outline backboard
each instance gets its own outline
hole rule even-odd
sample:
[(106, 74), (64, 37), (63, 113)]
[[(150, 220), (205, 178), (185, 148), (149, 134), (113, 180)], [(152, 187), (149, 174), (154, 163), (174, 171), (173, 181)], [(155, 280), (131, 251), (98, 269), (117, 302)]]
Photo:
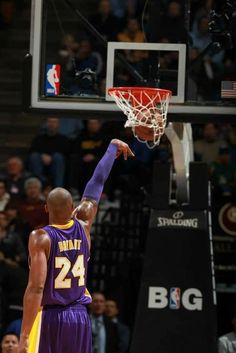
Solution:
[[(148, 36), (150, 43), (144, 42), (146, 34), (145, 28), (153, 29), (153, 22), (150, 27), (151, 9), (144, 8), (137, 16), (140, 28), (138, 33), (143, 33), (144, 37), (131, 43), (121, 41), (122, 36), (119, 37), (119, 27), (122, 34), (126, 32), (127, 24), (117, 18), (116, 31), (111, 26), (111, 32), (116, 33), (113, 37), (104, 39), (104, 33), (100, 32), (97, 24), (98, 2), (92, 0), (88, 0), (85, 5), (83, 1), (67, 0), (32, 0), (32, 10), (30, 52), (32, 56), (32, 76), (30, 84), (31, 95), (29, 104), (30, 108), (44, 112), (61, 112), (70, 114), (81, 112), (84, 118), (90, 114), (111, 117), (121, 116), (121, 112), (107, 94), (107, 89), (113, 86), (138, 86), (142, 85), (167, 89), (172, 89), (173, 95), (168, 114), (169, 120), (191, 121), (195, 117), (205, 119), (211, 117), (226, 117), (230, 119), (236, 117), (235, 97), (223, 93), (235, 90), (235, 82), (234, 73), (230, 76), (220, 72), (220, 65), (210, 65), (205, 58), (211, 55), (212, 47), (204, 54), (194, 46), (190, 31), (192, 26), (191, 21), (191, 5), (183, 3), (183, 14), (185, 14), (185, 25), (187, 40), (183, 43), (171, 43), (163, 37), (160, 42), (154, 42), (152, 34)], [(222, 49), (216, 55), (225, 55), (226, 50)], [(207, 80), (207, 90), (203, 88)], [(156, 31), (160, 30), (156, 22)], [(205, 75), (199, 77), (199, 72)], [(161, 7), (157, 8), (162, 11)]]

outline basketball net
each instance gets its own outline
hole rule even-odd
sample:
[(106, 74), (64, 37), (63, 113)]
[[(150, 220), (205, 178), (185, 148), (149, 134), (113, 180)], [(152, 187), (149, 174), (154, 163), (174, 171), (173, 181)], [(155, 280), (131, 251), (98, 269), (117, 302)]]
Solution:
[[(154, 88), (138, 87), (115, 87), (109, 89), (108, 92), (114, 99), (117, 105), (124, 113), (128, 117), (124, 127), (131, 127), (134, 135), (139, 141), (146, 144), (149, 148), (152, 148), (159, 144), (161, 138), (165, 131), (167, 120), (167, 115), (168, 107), (171, 96), (171, 91)], [(152, 129), (153, 133), (153, 140), (151, 141), (141, 140), (135, 129), (138, 126), (143, 126)]]

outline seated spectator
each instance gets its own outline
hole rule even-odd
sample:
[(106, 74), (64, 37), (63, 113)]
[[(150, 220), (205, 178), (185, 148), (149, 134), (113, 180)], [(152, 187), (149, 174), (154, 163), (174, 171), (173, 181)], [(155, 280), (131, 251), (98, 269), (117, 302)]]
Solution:
[(159, 27), (159, 32), (157, 36), (160, 42), (164, 39), (163, 38), (167, 39), (169, 43), (187, 43), (188, 41), (188, 34), (186, 28), (185, 30), (184, 22), (184, 18), (182, 6), (178, 1), (170, 1), (168, 5), (166, 14), (162, 16), (161, 20), (161, 24)]
[(24, 197), (24, 183), (26, 179), (29, 175), (24, 169), (24, 165), (22, 159), (19, 157), (15, 156), (9, 158), (6, 163), (6, 172), (4, 176), (6, 183), (7, 191), (13, 199), (18, 200)]
[(106, 300), (106, 304), (105, 311), (106, 316), (110, 318), (113, 323), (117, 326), (118, 340), (119, 338), (118, 347), (118, 352), (123, 353), (127, 352), (129, 347), (130, 335), (130, 331), (127, 325), (126, 325), (120, 321), (118, 317), (119, 313), (118, 307), (116, 301), (112, 300)]
[(72, 149), (72, 154), (70, 158), (69, 187), (77, 189), (79, 188), (79, 192), (82, 193), (84, 189), (86, 183), (92, 174), (95, 167), (98, 161), (101, 157), (105, 149), (106, 141), (103, 131), (102, 126), (101, 120), (91, 119), (87, 121), (87, 126), (83, 133), (74, 141), (74, 145)]
[(12, 332), (10, 332), (5, 334), (4, 335), (1, 342), (1, 353), (16, 353), (18, 352), (19, 340), (19, 336)]
[(10, 196), (8, 192), (7, 194), (6, 187), (6, 181), (4, 179), (0, 179), (0, 211), (4, 211), (5, 208), (10, 199)]
[(15, 320), (10, 323), (7, 327), (5, 331), (5, 334), (9, 333), (13, 333), (17, 335), (19, 337), (20, 337), (22, 321), (21, 317), (20, 319)]
[(234, 314), (231, 322), (232, 324), (233, 329), (232, 332), (230, 332), (222, 336), (218, 339), (218, 353), (232, 353), (236, 352), (236, 314)]
[(199, 160), (203, 162), (209, 163), (217, 160), (218, 156), (218, 153), (221, 146), (226, 145), (226, 142), (221, 138), (219, 134), (219, 130), (217, 125), (212, 123), (209, 123), (204, 126), (203, 131), (203, 138), (199, 140), (197, 140), (194, 144), (194, 150), (196, 157), (197, 160)]
[(111, 5), (112, 9), (112, 12), (117, 18), (121, 19), (121, 20), (125, 18), (125, 17), (128, 12), (128, 15), (134, 15), (135, 13), (135, 5), (133, 0), (110, 0)]
[[(200, 50), (201, 53), (204, 49), (205, 49), (212, 43), (212, 39), (209, 33), (209, 21), (208, 17), (202, 16), (198, 21), (197, 31), (195, 32), (191, 32), (191, 35), (193, 43), (192, 46)], [(220, 50), (219, 52), (215, 52), (215, 51), (211, 49), (205, 54), (204, 58), (204, 62), (209, 65), (208, 71), (209, 69), (214, 70), (214, 68), (220, 69), (223, 70), (223, 61), (225, 53), (224, 50)], [(211, 74), (214, 75), (214, 73)]]
[(117, 33), (121, 30), (122, 23), (117, 17), (112, 14), (112, 10), (110, 0), (100, 0), (98, 4), (98, 9), (94, 15), (89, 19), (92, 24), (104, 38), (104, 39), (108, 41), (112, 41), (116, 40)]
[(77, 54), (75, 58), (75, 65), (76, 71), (82, 71), (89, 68), (90, 69), (98, 74), (100, 73), (102, 64), (101, 62), (101, 58), (98, 53), (94, 52), (92, 46), (92, 44), (90, 40), (85, 38), (86, 39), (82, 39), (79, 43), (79, 48)]
[(23, 242), (26, 253), (28, 250), (28, 241), (29, 235), (31, 231), (31, 228), (29, 224), (25, 223), (19, 215), (19, 205), (14, 202), (10, 201), (7, 205), (5, 209), (5, 213), (7, 218), (7, 230), (10, 232), (14, 233), (19, 234), (19, 235)]
[(19, 264), (25, 263), (27, 259), (25, 250), (21, 236), (19, 234), (8, 229), (8, 223), (6, 214), (4, 212), (0, 212), (0, 253), (1, 259), (7, 263), (7, 264), (15, 266)]
[(102, 57), (100, 53), (94, 50), (91, 42), (89, 38), (84, 37), (77, 44), (70, 44), (72, 48), (65, 50), (60, 50), (59, 54), (61, 58), (62, 72), (62, 79), (63, 93), (72, 95), (93, 94), (93, 95), (97, 93), (96, 80), (97, 75), (99, 75), (103, 69), (103, 61)]
[(63, 62), (60, 63), (67, 63), (69, 58), (73, 58), (74, 56), (77, 52), (79, 48), (79, 44), (73, 35), (74, 34), (68, 33), (64, 35), (64, 36), (62, 39), (62, 44), (60, 49), (58, 53)]
[(117, 328), (115, 324), (111, 322), (111, 320), (105, 316), (105, 297), (102, 293), (98, 292), (94, 292), (92, 295), (92, 302), (90, 305), (90, 313), (92, 328), (92, 347), (93, 353), (114, 353), (118, 352), (118, 341)]
[(54, 187), (61, 187), (64, 185), (65, 167), (65, 158), (69, 151), (69, 141), (67, 137), (62, 135), (58, 133), (59, 125), (59, 118), (47, 118), (47, 128), (45, 133), (36, 136), (33, 141), (30, 149), (29, 160), (29, 169), (33, 175), (39, 178), (43, 182), (47, 181), (46, 180), (45, 172), (47, 172), (50, 180)]
[(189, 65), (188, 86), (188, 90), (187, 94), (189, 100), (196, 100), (210, 99), (214, 88), (212, 88), (213, 83), (212, 79), (207, 76), (206, 68), (204, 65), (204, 61), (199, 59), (200, 50), (194, 47), (189, 48)]
[(5, 327), (13, 321), (18, 319), (22, 317), (23, 305), (22, 307), (23, 301), (23, 297), (24, 293), (27, 283), (27, 274), (25, 270), (21, 267), (15, 263), (11, 262), (7, 262), (3, 259), (0, 258), (0, 281), (2, 290), (1, 295), (4, 305), (2, 312), (3, 316), (3, 323)]
[(236, 186), (236, 166), (232, 163), (231, 152), (228, 147), (222, 146), (219, 151), (218, 159), (210, 164), (209, 169), (210, 167), (210, 174), (212, 183), (214, 187), (215, 191), (219, 197), (226, 197), (231, 196), (235, 194)]
[(30, 230), (42, 227), (48, 224), (48, 215), (45, 210), (45, 203), (44, 199), (42, 195), (42, 184), (39, 179), (33, 177), (26, 180), (25, 184), (25, 188), (26, 198), (20, 203), (19, 208), (19, 214), (22, 219), (24, 223), (26, 223), (30, 226)]
[(197, 30), (198, 22), (201, 17), (209, 17), (209, 14), (212, 8), (213, 2), (213, 0), (207, 0), (203, 2), (202, 1), (202, 5), (196, 12), (194, 18), (192, 29), (193, 32), (196, 32)]
[(144, 42), (145, 40), (145, 36), (143, 32), (140, 29), (138, 21), (136, 18), (129, 18), (127, 21), (126, 27), (125, 27), (124, 31), (119, 33), (117, 36), (118, 41), (123, 42)]
[(84, 126), (83, 121), (77, 118), (61, 118), (60, 120), (59, 129), (59, 133), (63, 135), (64, 135), (70, 139), (73, 139), (77, 137), (81, 132)]

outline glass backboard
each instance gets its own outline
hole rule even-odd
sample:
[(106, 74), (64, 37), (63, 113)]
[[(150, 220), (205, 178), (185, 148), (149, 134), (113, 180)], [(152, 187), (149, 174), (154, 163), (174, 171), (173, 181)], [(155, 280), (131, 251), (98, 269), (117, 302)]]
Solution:
[[(148, 86), (173, 90), (173, 95), (169, 110), (172, 121), (176, 116), (203, 115), (235, 117), (236, 113), (236, 70), (233, 64), (235, 48), (216, 47), (212, 38), (206, 31), (209, 26), (209, 14), (205, 13), (194, 22), (191, 13), (197, 14), (194, 3), (183, 1), (179, 9), (170, 9), (165, 1), (139, 1), (140, 10), (129, 18), (122, 14), (122, 8), (112, 8), (112, 3), (107, 0), (96, 1), (92, 0), (83, 1), (67, 0), (32, 0), (31, 36), (30, 53), (32, 57), (31, 108), (36, 109), (73, 112), (83, 112), (106, 113), (112, 116), (120, 113), (116, 105), (107, 94), (107, 89), (114, 86)], [(172, 17), (180, 10), (182, 21), (176, 21), (177, 27), (170, 26)], [(205, 35), (205, 42), (201, 43), (200, 32)], [(129, 9), (123, 7), (124, 13)], [(166, 17), (166, 23), (162, 20)]]

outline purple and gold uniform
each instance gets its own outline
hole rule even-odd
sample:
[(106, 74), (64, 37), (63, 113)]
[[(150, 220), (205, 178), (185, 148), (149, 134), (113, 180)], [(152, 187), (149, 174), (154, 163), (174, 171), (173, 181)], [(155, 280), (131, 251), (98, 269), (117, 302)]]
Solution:
[(71, 220), (67, 225), (53, 225), (44, 227), (51, 240), (51, 247), (48, 262), (47, 276), (44, 289), (42, 303), (42, 310), (38, 313), (29, 337), (29, 353), (91, 353), (91, 325), (87, 310), (85, 305), (91, 303), (91, 297), (86, 288), (87, 269), (89, 257), (89, 245), (83, 228), (79, 221), (75, 220)]

